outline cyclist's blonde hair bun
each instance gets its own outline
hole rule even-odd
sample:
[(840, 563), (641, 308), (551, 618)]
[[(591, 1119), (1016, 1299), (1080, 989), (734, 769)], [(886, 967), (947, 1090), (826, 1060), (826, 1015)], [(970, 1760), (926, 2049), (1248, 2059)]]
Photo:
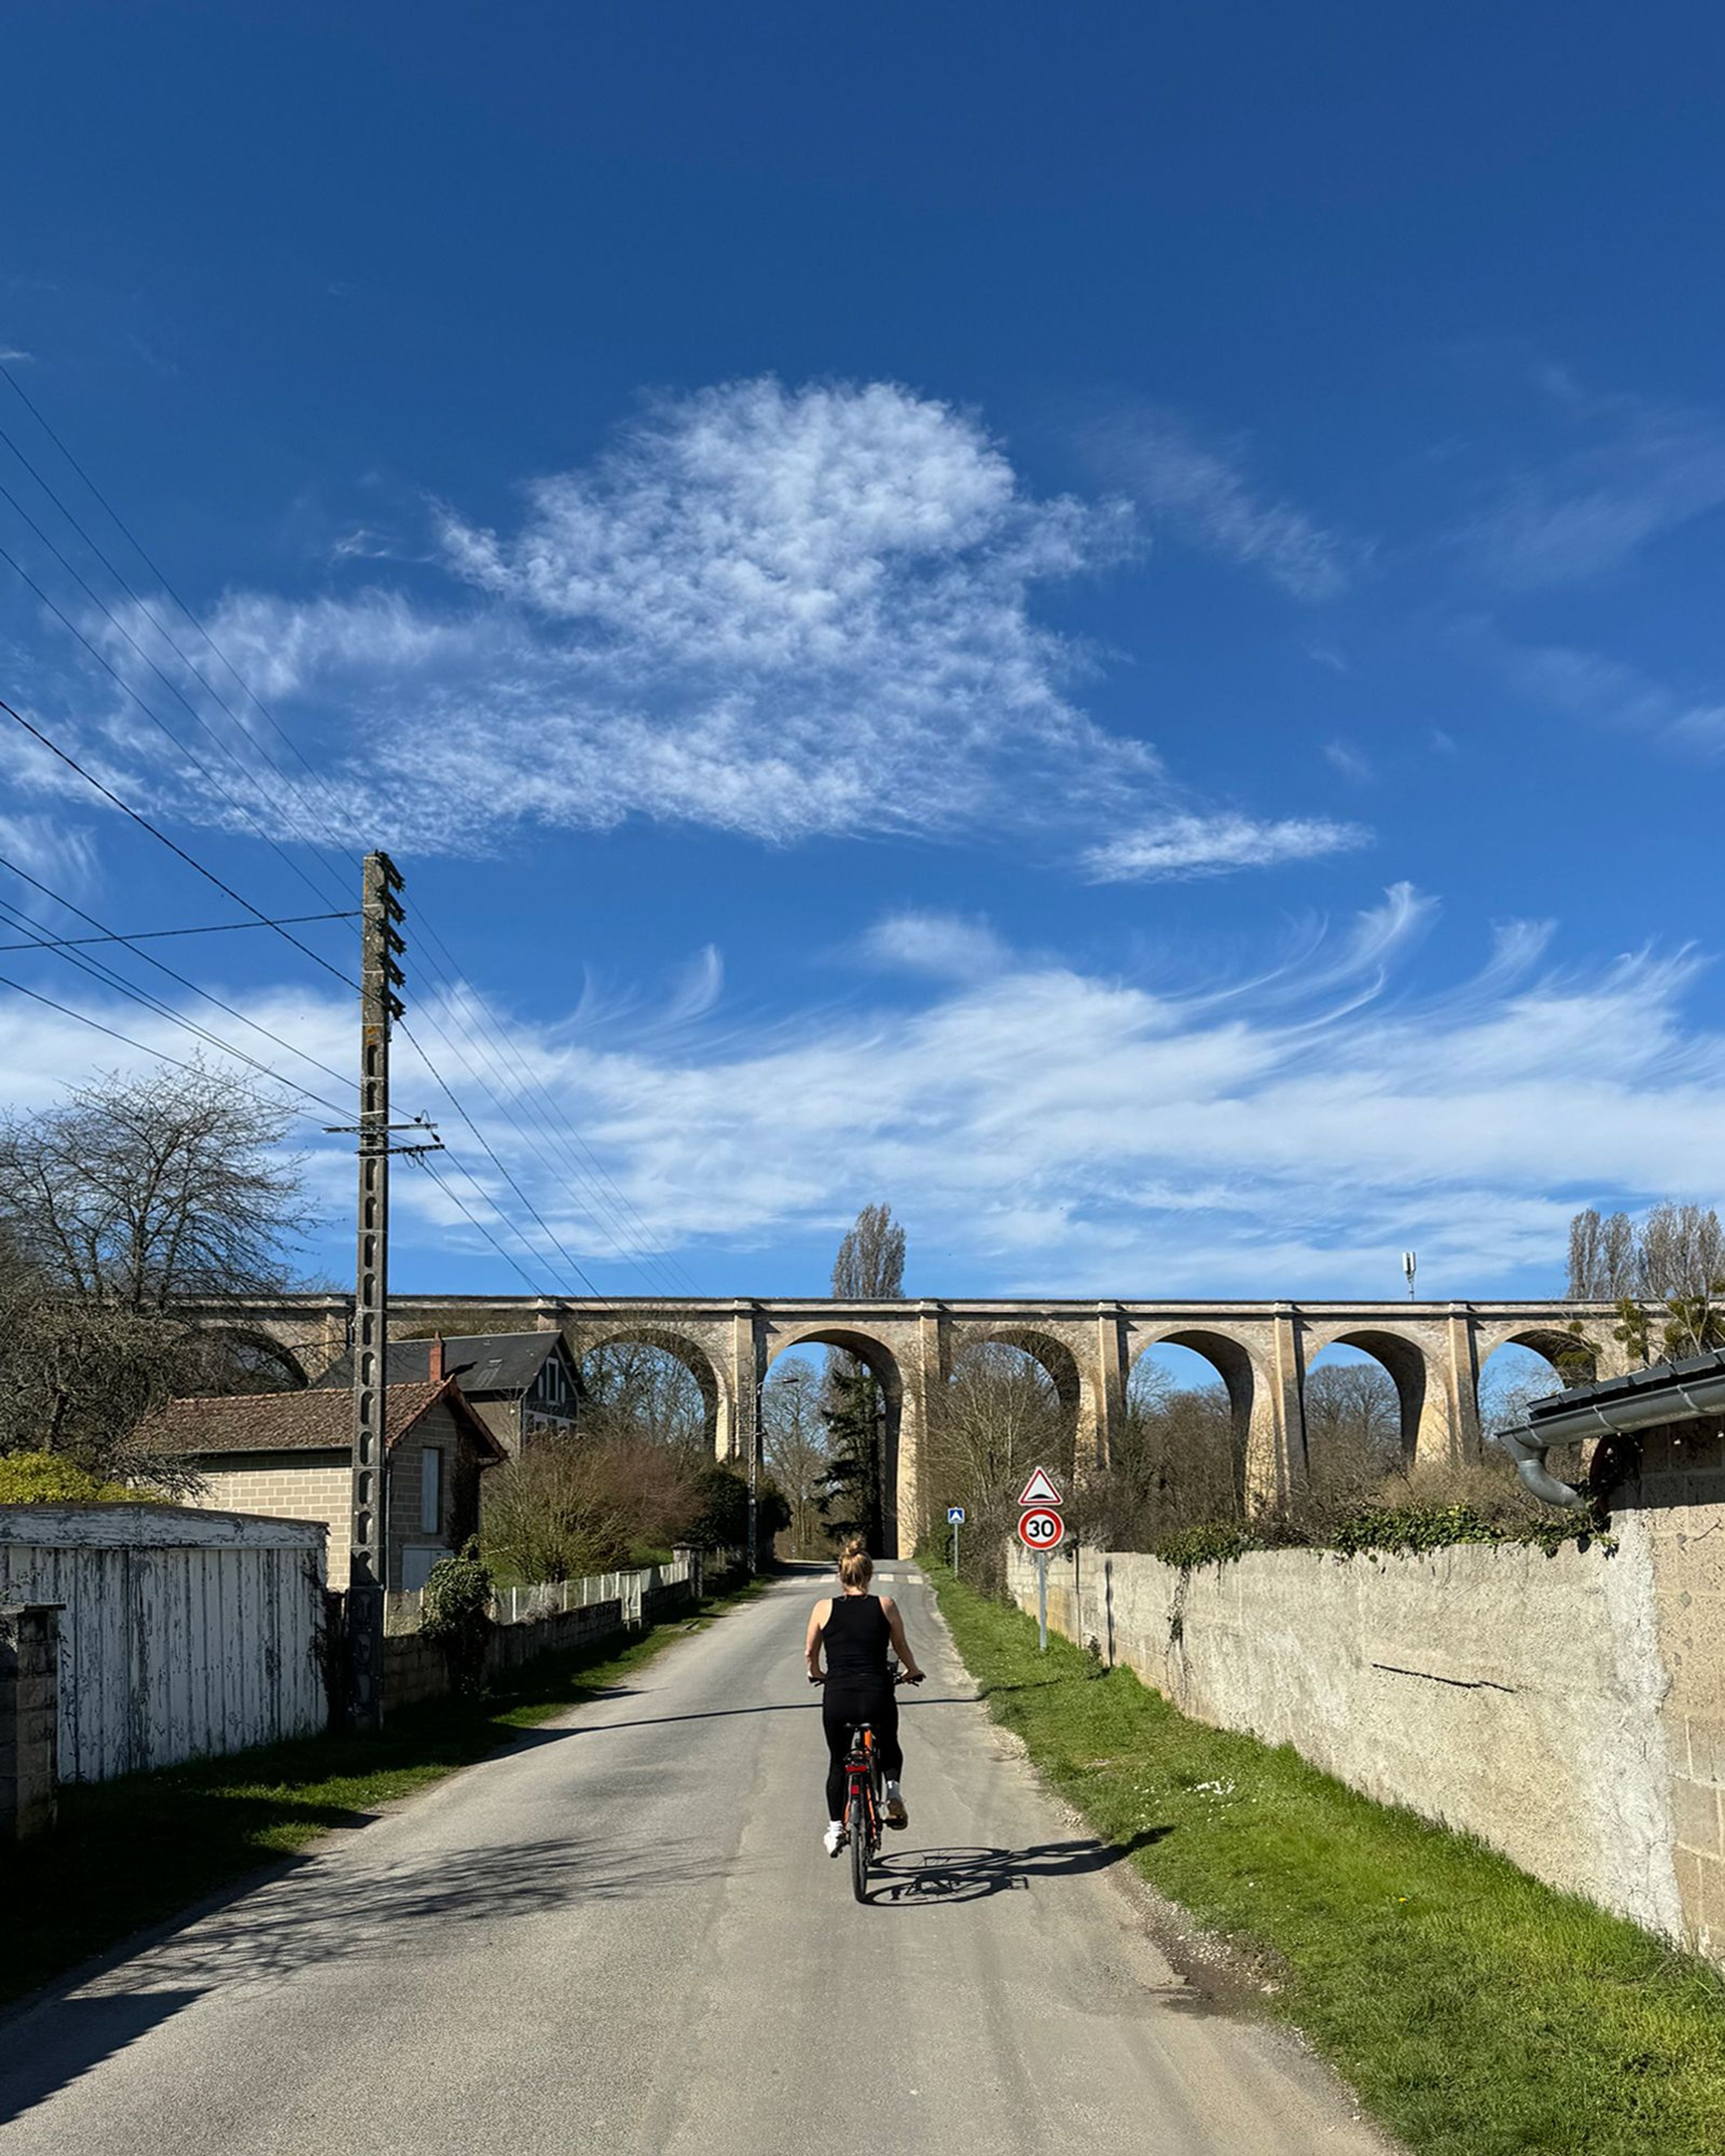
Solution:
[(865, 1539), (859, 1535), (846, 1543), (840, 1554), (839, 1568), (842, 1583), (848, 1588), (860, 1588), (866, 1585), (872, 1575), (873, 1565)]

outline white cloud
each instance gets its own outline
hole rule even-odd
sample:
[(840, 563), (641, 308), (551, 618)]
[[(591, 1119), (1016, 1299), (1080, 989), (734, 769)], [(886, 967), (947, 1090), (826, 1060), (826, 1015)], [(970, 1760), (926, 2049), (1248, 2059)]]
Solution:
[(892, 914), (874, 926), (861, 942), (862, 955), (870, 963), (885, 969), (961, 978), (977, 978), (999, 971), (1008, 962), (1007, 948), (984, 921), (947, 912), (911, 909)]
[(1487, 629), (1477, 633), (1481, 647), (1524, 694), (1553, 709), (1659, 736), (1678, 746), (1717, 754), (1725, 750), (1725, 703), (1703, 696), (1687, 696), (1648, 678), (1633, 667), (1596, 652), (1566, 646), (1517, 645)]
[[(910, 1004), (819, 1005), (741, 1032), (716, 1010), (668, 1029), (653, 1008), (629, 1003), (549, 1025), (502, 1014), (515, 1051), (583, 1135), (659, 1250), (721, 1249), (738, 1292), (791, 1291), (810, 1283), (763, 1275), (760, 1250), (825, 1231), (884, 1192), (911, 1227), (914, 1286), (932, 1294), (963, 1287), (1107, 1295), (1394, 1293), (1398, 1252), (1419, 1248), (1422, 1283), (1439, 1296), (1558, 1286), (1568, 1214), (1581, 1202), (1640, 1204), (1666, 1191), (1725, 1188), (1725, 1040), (1689, 1026), (1683, 1008), (1699, 959), (1640, 956), (1567, 973), (1548, 964), (1545, 927), (1508, 923), (1479, 972), (1445, 992), (1419, 995), (1399, 978), (1402, 958), (1434, 916), (1430, 902), (1400, 888), (1380, 907), (1269, 973), (1158, 988), (1007, 952), (987, 975), (936, 982)], [(620, 1263), (628, 1235), (549, 1156), (536, 1122), (518, 1133), (477, 1096), (468, 1105), (558, 1236), (584, 1267)], [(8, 1001), (0, 1045), (0, 1098), (37, 1105), (56, 1090), (45, 1074), (126, 1058), (66, 1020)], [(429, 1180), (404, 1171), (395, 1186), (403, 1277), (428, 1285), (447, 1277), (454, 1252), (494, 1268), (498, 1286), (521, 1286)], [(260, 994), (254, 1013), (331, 1060), (341, 1057), (352, 1018), (343, 1003)], [(534, 1235), (518, 1203), (446, 1112), (447, 1176), (476, 1212), (484, 1207), (459, 1162)], [(477, 1065), (488, 1054), (471, 1007), (420, 1005), (413, 1028), (471, 1092), (438, 1036), (446, 1030)], [(345, 1249), (351, 1159), (315, 1132), (310, 1132), (334, 1252)], [(403, 1111), (441, 1105), (404, 1043), (397, 1075)], [(142, 1014), (90, 1009), (174, 1052), (172, 1032)], [(511, 1242), (537, 1284), (571, 1285), (555, 1253), (531, 1260)]]
[[(249, 591), (228, 594), (209, 624), (215, 639), (316, 767), (284, 786), (141, 610), (88, 625), (115, 669), (172, 720), (202, 761), (218, 754), (150, 670), (167, 673), (243, 768), (217, 760), (227, 803), (100, 676), (63, 691), (56, 719), (131, 796), (190, 821), (244, 829), (248, 814), (270, 827), (433, 852), (497, 853), (522, 826), (602, 830), (639, 817), (786, 844), (823, 836), (1011, 837), (1045, 861), (1071, 857), (1099, 821), (1118, 829), (1153, 819), (1171, 791), (1153, 747), (1098, 726), (1074, 696), (1093, 655), (1051, 628), (1040, 608), (1052, 587), (1128, 557), (1137, 542), (1129, 504), (1034, 495), (973, 416), (890, 383), (786, 388), (768, 378), (660, 399), (589, 465), (534, 483), (518, 527), (488, 531), (444, 508), (433, 560), (402, 567), (405, 584), (301, 599)], [(1327, 543), (1281, 511), (1256, 511), (1227, 542), (1312, 589), (1323, 580)], [(244, 729), (280, 753), (259, 714), (241, 706)]]
[[(96, 858), (93, 834), (86, 828), (39, 812), (18, 814), (0, 814), (0, 865), (11, 861), (28, 875), (78, 896), (90, 887), (95, 877)], [(32, 903), (27, 895), (19, 896), (21, 905)]]
[(1201, 814), (1178, 812), (1156, 819), (1089, 850), (1085, 864), (1094, 881), (1114, 881), (1192, 877), (1311, 860), (1369, 844), (1371, 835), (1360, 826), (1317, 818), (1261, 821), (1236, 814)]
[(1373, 766), (1366, 757), (1346, 742), (1337, 738), (1325, 744), (1322, 752), (1327, 761), (1345, 778), (1356, 784), (1369, 783), (1374, 780), (1376, 774)]
[(1337, 598), (1353, 582), (1362, 550), (1287, 503), (1264, 500), (1249, 485), (1238, 448), (1219, 449), (1201, 444), (1180, 417), (1145, 407), (1088, 429), (1086, 445), (1096, 469), (1142, 505), (1153, 522), (1185, 543), (1263, 572), (1296, 598), (1312, 603)]
[(1635, 397), (1588, 395), (1558, 376), (1546, 377), (1571, 427), (1584, 439), (1545, 465), (1528, 465), (1502, 488), (1489, 507), (1464, 525), (1455, 536), (1495, 581), (1512, 591), (1584, 582), (1609, 572), (1650, 542), (1725, 504), (1725, 425), (1712, 413)]

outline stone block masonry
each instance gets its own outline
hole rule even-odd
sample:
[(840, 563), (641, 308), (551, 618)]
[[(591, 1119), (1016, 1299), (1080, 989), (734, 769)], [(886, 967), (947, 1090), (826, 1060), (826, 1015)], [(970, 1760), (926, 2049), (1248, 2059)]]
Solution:
[[(565, 1652), (625, 1631), (623, 1604), (614, 1599), (549, 1616), (496, 1627), (490, 1637), (485, 1673), (490, 1678), (547, 1655)], [(449, 1670), (440, 1646), (413, 1632), (388, 1635), (385, 1640), (384, 1684), (386, 1711), (393, 1712), (449, 1692)]]
[(26, 1840), (54, 1827), (57, 1804), (59, 1609), (48, 1604), (0, 1608), (0, 1843)]

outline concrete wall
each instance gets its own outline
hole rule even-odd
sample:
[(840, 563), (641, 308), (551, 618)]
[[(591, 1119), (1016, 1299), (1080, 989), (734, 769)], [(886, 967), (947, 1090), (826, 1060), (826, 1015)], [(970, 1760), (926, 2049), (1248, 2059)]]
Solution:
[[(1612, 1505), (1616, 1552), (1566, 1547), (1551, 1557), (1520, 1547), (1461, 1546), (1422, 1557), (1353, 1557), (1300, 1549), (1263, 1553), (1183, 1574), (1145, 1554), (1085, 1551), (1050, 1561), (1050, 1624), (1137, 1673), (1194, 1719), (1282, 1743), (1365, 1794), (1480, 1837), (1530, 1872), (1725, 1963), (1725, 1424), (1651, 1432), (1633, 1451)], [(1020, 1608), (1035, 1609), (1035, 1562), (1014, 1547), (1008, 1584)]]
[[(1184, 1574), (1147, 1555), (1084, 1552), (1072, 1562), (1050, 1561), (1050, 1624), (1126, 1664), (1194, 1719), (1285, 1744), (1363, 1793), (1481, 1837), (1532, 1873), (1672, 1937), (1685, 1930), (1675, 1866), (1670, 1768), (1661, 1709), (1666, 1683), (1655, 1642), (1651, 1551), (1645, 1531), (1629, 1522), (1617, 1556), (1568, 1548), (1552, 1558), (1521, 1548), (1460, 1547), (1425, 1557), (1350, 1558), (1301, 1550), (1266, 1553)], [(1035, 1608), (1034, 1563), (1015, 1559), (1010, 1584), (1021, 1607)]]
[(1671, 1764), (1671, 1795), (1678, 1886), (1689, 1934), (1710, 1957), (1725, 1964), (1725, 1423), (1709, 1421), (1649, 1432), (1630, 1456), (1629, 1476), (1615, 1500), (1645, 1534), (1651, 1553), (1653, 1620), (1658, 1659), (1668, 1682), (1660, 1712)]

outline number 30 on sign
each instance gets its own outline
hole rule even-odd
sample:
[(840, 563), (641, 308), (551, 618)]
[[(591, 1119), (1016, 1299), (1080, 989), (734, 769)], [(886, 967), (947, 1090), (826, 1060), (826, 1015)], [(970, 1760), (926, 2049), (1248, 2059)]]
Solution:
[(1063, 1520), (1058, 1512), (1046, 1508), (1037, 1508), (1024, 1512), (1020, 1517), (1018, 1528), (1019, 1538), (1026, 1548), (1034, 1552), (1045, 1553), (1058, 1548), (1064, 1538), (1065, 1530)]

